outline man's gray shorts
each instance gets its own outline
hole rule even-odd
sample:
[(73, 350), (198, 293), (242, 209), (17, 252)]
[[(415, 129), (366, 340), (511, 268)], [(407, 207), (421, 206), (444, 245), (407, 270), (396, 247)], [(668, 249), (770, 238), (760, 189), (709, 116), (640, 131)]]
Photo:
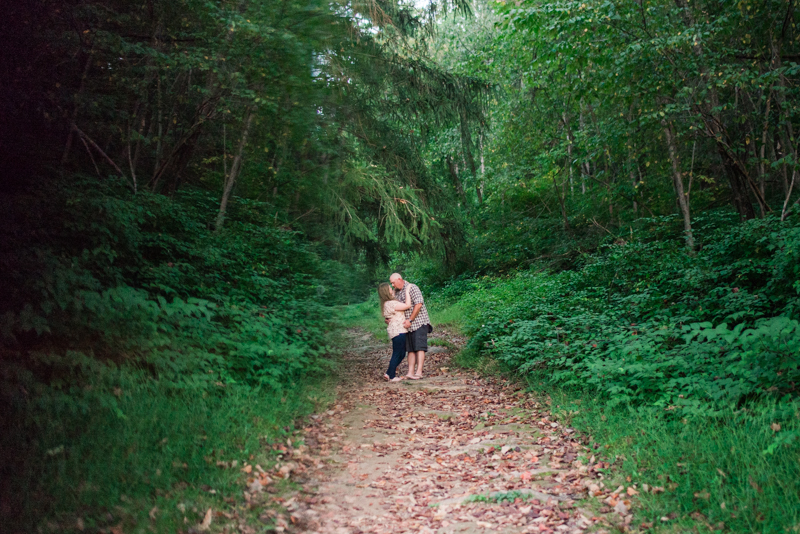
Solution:
[(425, 325), (412, 332), (408, 332), (406, 336), (406, 348), (407, 352), (417, 352), (421, 351), (428, 352), (428, 346), (427, 340), (428, 334), (428, 326)]

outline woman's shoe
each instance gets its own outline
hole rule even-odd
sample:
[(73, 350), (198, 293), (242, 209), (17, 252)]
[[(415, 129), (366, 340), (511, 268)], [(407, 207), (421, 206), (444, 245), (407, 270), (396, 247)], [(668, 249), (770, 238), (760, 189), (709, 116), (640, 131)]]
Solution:
[(383, 377), (385, 381), (390, 381), (390, 379), (388, 375), (389, 374), (384, 374)]

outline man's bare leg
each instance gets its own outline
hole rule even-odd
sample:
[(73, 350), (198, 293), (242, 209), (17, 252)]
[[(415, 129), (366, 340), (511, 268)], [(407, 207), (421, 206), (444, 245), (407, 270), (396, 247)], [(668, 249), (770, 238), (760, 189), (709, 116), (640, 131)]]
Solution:
[(416, 352), (408, 352), (407, 357), (408, 365), (408, 369), (406, 377), (410, 378), (414, 378), (414, 373), (416, 358)]
[(416, 354), (417, 368), (416, 373), (413, 373), (418, 377), (422, 377), (423, 366), (425, 358), (425, 351), (418, 351)]

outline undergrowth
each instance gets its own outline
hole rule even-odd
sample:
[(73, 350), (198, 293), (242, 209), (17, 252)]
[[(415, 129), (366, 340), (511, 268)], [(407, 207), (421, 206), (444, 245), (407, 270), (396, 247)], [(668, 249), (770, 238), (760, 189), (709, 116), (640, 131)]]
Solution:
[(532, 391), (549, 395), (553, 412), (587, 434), (607, 454), (618, 457), (623, 472), (636, 483), (667, 488), (663, 494), (642, 493), (639, 519), (675, 531), (721, 528), (734, 532), (784, 532), (800, 529), (800, 389), (800, 225), (796, 217), (783, 224), (771, 217), (738, 225), (725, 212), (698, 217), (700, 252), (689, 256), (680, 242), (658, 236), (658, 224), (627, 242), (604, 245), (598, 253), (582, 255), (577, 270), (556, 272), (533, 270), (502, 277), (459, 278), (439, 291), (445, 296), (451, 295), (465, 313), (464, 329), (472, 340), (456, 361), (482, 371), (511, 373), (527, 381)]
[[(125, 532), (176, 531), (198, 523), (208, 507), (223, 510), (242, 489), (238, 466), (251, 455), (268, 465), (270, 444), (291, 434), (295, 421), (326, 402), (325, 371), (331, 368), (332, 339), (325, 333), (331, 323), (324, 304), (348, 296), (348, 287), (335, 284), (347, 278), (296, 233), (269, 225), (262, 206), (239, 199), (231, 208), (225, 230), (214, 233), (207, 224), (215, 215), (216, 196), (189, 189), (172, 198), (141, 193), (133, 197), (112, 181), (75, 177), (2, 199), (2, 309), (0, 313), (0, 403), (3, 432), (0, 436), (0, 497), (3, 529), (11, 532), (100, 530), (120, 526)], [(323, 286), (321, 273), (331, 274)]]

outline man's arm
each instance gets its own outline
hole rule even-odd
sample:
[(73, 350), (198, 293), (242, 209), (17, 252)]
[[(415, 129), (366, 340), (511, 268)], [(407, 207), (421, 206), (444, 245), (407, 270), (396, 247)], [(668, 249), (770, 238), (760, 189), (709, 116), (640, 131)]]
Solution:
[(405, 328), (410, 328), (412, 322), (416, 317), (421, 309), (423, 303), (419, 303), (414, 306), (410, 318), (405, 321), (404, 324)]
[(414, 285), (410, 285), (408, 291), (411, 296), (411, 301), (414, 305), (411, 313), (409, 318), (404, 323), (405, 328), (409, 329), (413, 321), (419, 313), (424, 301), (421, 293), (418, 287)]

